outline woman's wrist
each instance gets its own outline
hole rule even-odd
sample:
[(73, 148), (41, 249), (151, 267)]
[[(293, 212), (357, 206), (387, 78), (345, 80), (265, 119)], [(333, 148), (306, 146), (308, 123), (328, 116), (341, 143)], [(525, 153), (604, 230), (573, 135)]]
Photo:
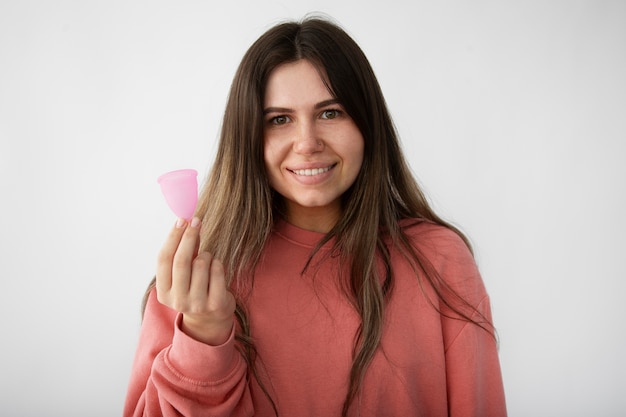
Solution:
[(234, 323), (234, 317), (230, 317), (229, 319), (217, 321), (208, 321), (204, 319), (195, 318), (189, 315), (183, 314), (181, 325), (181, 330), (190, 337), (198, 341), (209, 345), (216, 346), (222, 345), (229, 339), (232, 332), (232, 328)]

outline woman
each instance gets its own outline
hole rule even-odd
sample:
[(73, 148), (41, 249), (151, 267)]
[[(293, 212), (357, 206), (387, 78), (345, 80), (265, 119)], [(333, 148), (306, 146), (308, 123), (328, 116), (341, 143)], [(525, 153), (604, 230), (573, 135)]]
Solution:
[(225, 113), (218, 152), (209, 177), (201, 193), (197, 216), (190, 222), (178, 220), (160, 251), (156, 279), (146, 293), (144, 318), (125, 408), (125, 415), (176, 416), (506, 416), (502, 383), (488, 297), (464, 236), (432, 211), (406, 165), (381, 90), (366, 58), (354, 41), (334, 23), (312, 18), (298, 23), (282, 23), (267, 31), (247, 51), (234, 78)]

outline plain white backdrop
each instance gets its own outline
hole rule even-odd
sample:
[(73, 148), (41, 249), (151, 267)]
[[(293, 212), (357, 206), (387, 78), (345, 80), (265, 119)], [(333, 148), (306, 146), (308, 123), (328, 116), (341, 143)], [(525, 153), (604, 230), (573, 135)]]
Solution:
[(141, 296), (154, 272), (155, 256), (174, 219), (161, 197), (155, 178), (167, 170), (196, 167), (202, 180), (209, 169), (230, 82), (244, 51), (262, 32), (280, 20), (320, 10), (334, 17), (360, 43), (377, 73), (413, 169), (439, 212), (469, 234), (492, 300), (510, 417), (626, 416), (626, 309), (624, 305), (626, 233), (626, 1), (387, 1), (383, 2), (304, 0), (274, 1), (63, 1), (0, 1), (0, 416), (120, 416), (139, 327)]

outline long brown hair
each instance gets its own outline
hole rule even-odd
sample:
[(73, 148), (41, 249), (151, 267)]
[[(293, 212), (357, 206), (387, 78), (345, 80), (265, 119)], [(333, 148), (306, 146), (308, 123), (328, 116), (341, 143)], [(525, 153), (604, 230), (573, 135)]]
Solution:
[[(439, 300), (431, 300), (432, 306), (447, 305), (460, 319), (472, 322), (492, 333), (491, 324), (469, 318), (476, 310), (455, 294), (411, 243), (398, 223), (402, 219), (413, 219), (440, 224), (455, 231), (470, 245), (461, 232), (435, 214), (414, 178), (403, 156), (397, 134), (375, 75), (364, 53), (346, 32), (328, 19), (312, 17), (298, 22), (287, 22), (276, 25), (260, 37), (247, 51), (234, 77), (224, 115), (219, 146), (211, 172), (201, 192), (197, 214), (202, 220), (201, 249), (211, 252), (224, 263), (233, 293), (239, 297), (237, 312), (240, 332), (238, 336), (251, 372), (268, 395), (261, 380), (257, 375), (253, 337), (248, 324), (244, 300), (241, 296), (251, 289), (255, 266), (282, 207), (282, 198), (271, 189), (265, 170), (263, 155), (263, 105), (266, 83), (271, 71), (281, 64), (306, 59), (319, 68), (330, 92), (341, 104), (357, 125), (364, 139), (364, 157), (361, 170), (354, 184), (344, 195), (342, 216), (313, 252), (303, 270), (310, 267), (310, 262), (320, 246), (334, 238), (334, 251), (348, 268), (349, 276), (341, 281), (346, 295), (362, 319), (355, 338), (352, 367), (342, 415), (346, 415), (358, 393), (366, 370), (379, 346), (382, 332), (385, 303), (393, 289), (393, 272), (386, 237), (401, 250), (414, 267), (418, 279), (434, 288)], [(380, 260), (385, 267), (382, 277), (376, 266)]]

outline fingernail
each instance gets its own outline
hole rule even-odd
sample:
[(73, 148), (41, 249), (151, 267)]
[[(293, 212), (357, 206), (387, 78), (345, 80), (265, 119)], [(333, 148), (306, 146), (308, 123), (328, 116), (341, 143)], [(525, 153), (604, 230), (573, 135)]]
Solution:
[(186, 223), (185, 219), (181, 218), (178, 218), (176, 222), (176, 227), (178, 228), (182, 228), (185, 224)]
[(194, 217), (191, 222), (191, 227), (197, 227), (200, 223), (200, 219), (198, 217)]

